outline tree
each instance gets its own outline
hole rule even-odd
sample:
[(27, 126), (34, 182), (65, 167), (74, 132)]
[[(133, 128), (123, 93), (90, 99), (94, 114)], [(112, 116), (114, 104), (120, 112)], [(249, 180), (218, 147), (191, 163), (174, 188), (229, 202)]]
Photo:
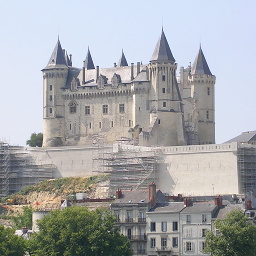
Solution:
[(256, 256), (256, 226), (251, 223), (243, 214), (242, 210), (235, 210), (226, 215), (225, 219), (219, 219), (215, 221), (215, 228), (219, 231), (219, 235), (215, 235), (214, 232), (208, 232), (206, 236), (206, 245), (205, 252), (209, 253), (213, 256)]
[(18, 214), (16, 215), (18, 216), (12, 216), (11, 218), (14, 222), (16, 226), (14, 227), (17, 229), (19, 229), (23, 227), (28, 227), (26, 228), (31, 229), (32, 227), (32, 211), (33, 213), (32, 207), (28, 206), (24, 206), (26, 207), (23, 207), (23, 212)]
[(43, 134), (41, 133), (32, 133), (30, 139), (31, 140), (27, 140), (26, 144), (30, 146), (31, 147), (42, 147), (43, 138)]
[(98, 256), (102, 255), (107, 256), (128, 256), (132, 255), (130, 248), (130, 243), (127, 237), (125, 237), (119, 233), (118, 229), (114, 227), (115, 219), (108, 211), (98, 209), (94, 211), (90, 211), (84, 207), (70, 207), (63, 210), (53, 211), (38, 222), (39, 232), (31, 236), (29, 248), (29, 252), (31, 256), (43, 256), (47, 255), (54, 256), (79, 256), (83, 255), (92, 256)]
[(4, 226), (0, 226), (0, 255), (3, 256), (24, 256), (26, 251), (26, 240), (14, 234), (15, 230), (10, 228), (4, 228)]

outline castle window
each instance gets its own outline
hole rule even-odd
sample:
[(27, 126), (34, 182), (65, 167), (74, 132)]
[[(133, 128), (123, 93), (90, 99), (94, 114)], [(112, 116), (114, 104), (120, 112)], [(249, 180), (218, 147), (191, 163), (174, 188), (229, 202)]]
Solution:
[(111, 127), (114, 127), (114, 123), (115, 122), (111, 121)]
[(101, 128), (101, 122), (99, 122), (99, 128)]
[(119, 111), (120, 113), (124, 113), (125, 112), (124, 105), (125, 104), (119, 104)]
[(52, 91), (52, 85), (50, 85), (49, 88), (50, 91)]
[(210, 93), (210, 87), (207, 87), (207, 94), (209, 97)]
[(70, 130), (72, 129), (72, 125), (70, 123), (70, 128), (69, 126)]
[(52, 101), (52, 95), (50, 95), (49, 98), (50, 101)]
[(206, 118), (209, 119), (209, 111), (206, 111)]
[(166, 102), (163, 102), (163, 107), (166, 107)]
[(76, 104), (77, 106), (76, 102), (73, 101), (69, 103), (70, 113), (71, 114), (77, 113), (76, 112)]
[(89, 124), (89, 129), (91, 129), (92, 128), (91, 121)]
[(158, 119), (158, 124), (160, 124), (160, 119)]
[(52, 108), (49, 108), (49, 113), (52, 114)]
[(165, 93), (166, 91), (166, 89), (164, 88), (162, 88), (162, 93)]
[(85, 115), (90, 115), (90, 106), (85, 106)]
[(129, 121), (129, 127), (133, 126), (132, 125), (132, 123), (130, 119)]
[(108, 105), (103, 105), (102, 112), (103, 110), (103, 114), (108, 114)]
[(162, 81), (165, 81), (165, 75), (162, 75)]

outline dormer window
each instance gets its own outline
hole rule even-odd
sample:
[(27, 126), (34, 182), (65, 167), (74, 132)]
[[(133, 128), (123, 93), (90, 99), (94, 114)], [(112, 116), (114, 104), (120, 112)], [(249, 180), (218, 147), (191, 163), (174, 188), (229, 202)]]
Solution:
[(75, 101), (71, 101), (69, 104), (70, 114), (72, 114), (76, 113), (76, 107), (77, 105)]

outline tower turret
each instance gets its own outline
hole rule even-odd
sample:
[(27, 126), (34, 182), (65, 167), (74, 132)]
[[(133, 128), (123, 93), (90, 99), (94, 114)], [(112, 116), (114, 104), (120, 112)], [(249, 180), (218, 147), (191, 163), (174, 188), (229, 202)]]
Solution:
[(44, 83), (43, 116), (43, 147), (52, 146), (58, 146), (63, 145), (64, 139), (64, 126), (65, 128), (64, 120), (65, 122), (64, 113), (64, 103), (61, 94), (61, 88), (65, 86), (66, 84), (68, 73), (68, 65), (66, 57), (58, 37), (58, 40), (48, 63), (46, 67), (42, 70), (43, 74)]
[(197, 117), (197, 123), (196, 123), (198, 134), (199, 144), (208, 144), (215, 143), (215, 104), (214, 99), (215, 91), (214, 86), (215, 88), (215, 76), (211, 72), (208, 65), (202, 50), (201, 45), (200, 46), (199, 51), (193, 64), (191, 71), (191, 75), (189, 79), (191, 86), (191, 97), (194, 98), (195, 113)]
[(122, 51), (121, 57), (118, 63), (118, 67), (127, 66), (128, 66), (128, 64), (125, 56), (123, 50)]
[(184, 133), (183, 120), (183, 116), (180, 92), (176, 78), (176, 72), (177, 66), (174, 58), (163, 30), (162, 31), (149, 64), (148, 66), (151, 83), (150, 98), (149, 100), (150, 104), (150, 108), (152, 115), (152, 121), (156, 120), (158, 127), (158, 137), (156, 143), (162, 145), (182, 145), (186, 144)]

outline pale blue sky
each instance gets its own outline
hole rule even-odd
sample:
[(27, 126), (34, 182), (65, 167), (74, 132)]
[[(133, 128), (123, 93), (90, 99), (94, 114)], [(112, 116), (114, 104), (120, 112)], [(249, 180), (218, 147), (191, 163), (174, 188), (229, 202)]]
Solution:
[(211, 71), (216, 77), (216, 143), (222, 143), (238, 135), (242, 132), (256, 129), (255, 111), (256, 107), (255, 81), (256, 67), (256, 0), (216, 0), (212, 1), (200, 0), (156, 0), (102, 1), (96, 0), (92, 1), (80, 0), (73, 1), (61, 0), (0, 0), (0, 63), (1, 89), (0, 112), (1, 123), (0, 130), (0, 139), (15, 145), (23, 145), (33, 132), (42, 132), (42, 108), (43, 86), (41, 69), (45, 67), (55, 46), (59, 32), (62, 47), (73, 55), (73, 65), (81, 68), (89, 44), (94, 64), (103, 67), (109, 67), (119, 60), (123, 47), (128, 63), (142, 61), (144, 65), (149, 61), (161, 32), (162, 23), (171, 49), (178, 65), (187, 67), (189, 63), (194, 61), (201, 42), (206, 59)]

